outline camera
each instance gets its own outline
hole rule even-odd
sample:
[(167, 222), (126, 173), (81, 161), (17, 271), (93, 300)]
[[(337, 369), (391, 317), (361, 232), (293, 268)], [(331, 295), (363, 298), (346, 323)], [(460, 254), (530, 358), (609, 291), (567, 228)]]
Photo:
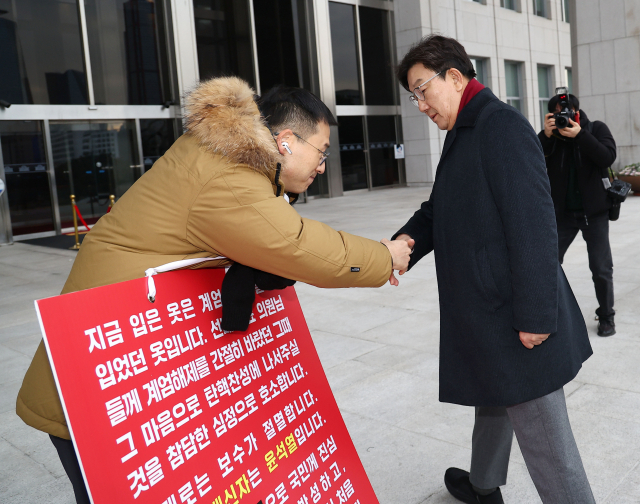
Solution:
[(570, 109), (569, 98), (569, 94), (566, 87), (558, 87), (556, 90), (556, 96), (558, 96), (561, 111), (554, 114), (555, 124), (557, 129), (561, 129), (571, 127), (569, 120), (570, 119), (575, 121), (575, 111)]

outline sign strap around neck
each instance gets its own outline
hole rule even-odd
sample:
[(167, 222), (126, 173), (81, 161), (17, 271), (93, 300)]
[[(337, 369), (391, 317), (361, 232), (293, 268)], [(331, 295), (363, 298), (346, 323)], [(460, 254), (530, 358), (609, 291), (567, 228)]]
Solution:
[(185, 259), (172, 262), (163, 265), (148, 269), (144, 272), (147, 279), (147, 297), (150, 302), (154, 303), (157, 292), (153, 276), (157, 274), (171, 271), (185, 268), (209, 261), (213, 261), (227, 258), (223, 256), (219, 256), (214, 258), (199, 258)]

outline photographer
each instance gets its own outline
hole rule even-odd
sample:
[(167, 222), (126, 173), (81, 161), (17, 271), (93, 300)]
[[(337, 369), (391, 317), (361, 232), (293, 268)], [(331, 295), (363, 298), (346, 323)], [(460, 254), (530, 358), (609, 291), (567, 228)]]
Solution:
[(602, 121), (590, 122), (584, 111), (580, 110), (578, 98), (565, 92), (559, 87), (560, 92), (549, 101), (548, 107), (549, 113), (545, 115), (544, 129), (538, 135), (544, 151), (556, 216), (559, 246), (559, 257), (561, 264), (567, 250), (580, 230), (587, 245), (589, 262), (599, 307), (596, 311), (598, 321), (598, 336), (610, 336), (615, 334), (614, 314), (613, 265), (609, 237), (609, 213), (612, 207), (612, 202), (607, 193), (603, 178), (608, 180), (608, 169), (616, 159), (616, 145), (609, 129)]

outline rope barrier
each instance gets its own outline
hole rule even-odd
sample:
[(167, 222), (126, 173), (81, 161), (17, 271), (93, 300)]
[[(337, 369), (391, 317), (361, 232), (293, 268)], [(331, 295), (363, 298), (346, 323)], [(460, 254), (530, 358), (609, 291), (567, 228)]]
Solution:
[(75, 199), (75, 195), (72, 194), (70, 197), (72, 208), (73, 206), (73, 219), (75, 239), (75, 245), (69, 248), (75, 250), (79, 250), (80, 246), (77, 219), (77, 212), (75, 211), (76, 205)]
[[(73, 210), (73, 217), (75, 240), (75, 245), (70, 249), (77, 250), (80, 248), (78, 225), (77, 219), (79, 218), (83, 225), (89, 233), (90, 228), (84, 219), (79, 209), (75, 200), (75, 195), (71, 195), (70, 197)], [(115, 203), (115, 196), (110, 194), (110, 202), (107, 211), (108, 214)]]
[(74, 204), (73, 205), (77, 213), (80, 220), (84, 226), (87, 230), (87, 231), (91, 231), (89, 227), (83, 218), (81, 213), (77, 205), (74, 200)]

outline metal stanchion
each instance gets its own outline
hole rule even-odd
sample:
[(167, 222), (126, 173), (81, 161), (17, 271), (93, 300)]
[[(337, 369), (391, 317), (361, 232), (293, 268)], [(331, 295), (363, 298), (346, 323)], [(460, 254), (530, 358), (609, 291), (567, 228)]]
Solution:
[(110, 210), (115, 204), (115, 195), (110, 195), (109, 197), (110, 201), (109, 206)]
[(70, 195), (71, 202), (75, 235), (75, 242), (77, 243), (73, 246), (69, 248), (73, 250), (78, 250), (80, 247), (79, 235), (77, 217), (76, 203), (75, 199), (75, 195)]

